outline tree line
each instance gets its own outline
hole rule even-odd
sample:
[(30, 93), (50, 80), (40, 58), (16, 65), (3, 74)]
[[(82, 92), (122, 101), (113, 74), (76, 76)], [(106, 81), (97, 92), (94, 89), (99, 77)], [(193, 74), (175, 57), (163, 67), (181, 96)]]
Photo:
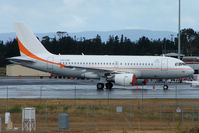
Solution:
[[(143, 36), (137, 41), (133, 42), (128, 38), (122, 35), (120, 36), (109, 36), (109, 39), (104, 43), (99, 35), (92, 39), (86, 39), (83, 37), (79, 39), (75, 37), (68, 36), (67, 32), (57, 32), (58, 37), (51, 38), (45, 35), (40, 41), (48, 51), (54, 54), (75, 54), (96, 55), (160, 55), (169, 52), (176, 52), (178, 45), (178, 38), (171, 39), (155, 40), (151, 40), (148, 38)], [(181, 32), (181, 41), (182, 53), (188, 56), (199, 56), (199, 32), (197, 32), (192, 29), (183, 29)], [(5, 59), (7, 58), (20, 55), (19, 50), (16, 39), (6, 42), (0, 41), (0, 66), (4, 66), (9, 62)]]

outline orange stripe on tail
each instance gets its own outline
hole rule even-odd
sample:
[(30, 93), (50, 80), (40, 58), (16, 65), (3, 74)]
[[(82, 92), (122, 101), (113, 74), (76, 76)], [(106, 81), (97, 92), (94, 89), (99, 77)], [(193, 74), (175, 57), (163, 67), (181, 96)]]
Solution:
[(62, 64), (53, 62), (46, 60), (43, 59), (37, 56), (32, 53), (27, 49), (25, 48), (18, 38), (17, 37), (18, 43), (18, 45), (21, 52), (29, 57), (30, 57), (37, 60), (48, 63), (55, 64), (60, 66), (60, 68), (63, 68), (65, 66)]

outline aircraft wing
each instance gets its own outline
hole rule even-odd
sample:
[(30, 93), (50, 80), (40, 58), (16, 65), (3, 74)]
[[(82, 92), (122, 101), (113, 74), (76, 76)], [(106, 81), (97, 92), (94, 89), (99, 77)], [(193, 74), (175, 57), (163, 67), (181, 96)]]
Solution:
[(88, 67), (74, 66), (64, 66), (64, 68), (70, 68), (72, 70), (76, 70), (88, 72), (99, 73), (97, 74), (101, 73), (102, 75), (107, 74), (115, 74), (128, 73), (125, 71), (114, 70), (108, 69), (98, 68), (92, 67)]
[(106, 72), (110, 73), (115, 72), (113, 70), (103, 69), (96, 68), (92, 67), (87, 67), (73, 66), (64, 66), (64, 68), (77, 69), (85, 70), (88, 71), (92, 71), (93, 72), (97, 71), (100, 72), (98, 71), (102, 72)]

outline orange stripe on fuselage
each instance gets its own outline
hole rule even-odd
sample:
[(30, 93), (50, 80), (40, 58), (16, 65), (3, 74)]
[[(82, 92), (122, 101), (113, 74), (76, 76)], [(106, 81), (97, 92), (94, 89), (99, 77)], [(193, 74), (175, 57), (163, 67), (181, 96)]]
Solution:
[(18, 43), (18, 45), (21, 52), (29, 57), (33, 58), (34, 59), (48, 63), (55, 64), (60, 66), (60, 68), (63, 68), (65, 66), (63, 64), (52, 62), (41, 58), (37, 56), (32, 53), (27, 49), (25, 48), (18, 38), (17, 37)]

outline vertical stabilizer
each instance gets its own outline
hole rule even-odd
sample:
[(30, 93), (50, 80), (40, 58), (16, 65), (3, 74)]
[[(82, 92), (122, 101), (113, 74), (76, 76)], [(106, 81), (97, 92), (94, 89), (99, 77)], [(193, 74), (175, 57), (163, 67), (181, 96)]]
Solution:
[(20, 22), (18, 22), (14, 24), (16, 31), (17, 38), (20, 51), (21, 56), (28, 56), (29, 54), (38, 55), (43, 55), (52, 54), (50, 53), (49, 53), (37, 38), (33, 33), (33, 32), (29, 30), (25, 24)]

